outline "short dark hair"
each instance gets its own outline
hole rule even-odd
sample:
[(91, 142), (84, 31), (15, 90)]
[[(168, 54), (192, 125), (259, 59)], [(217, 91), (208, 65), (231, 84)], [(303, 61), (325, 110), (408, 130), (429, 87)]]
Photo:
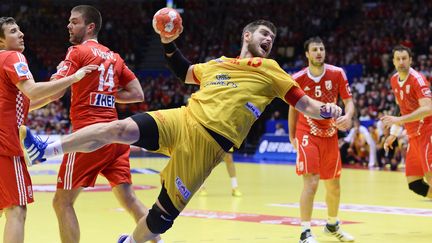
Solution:
[(95, 26), (94, 35), (98, 35), (102, 25), (102, 19), (100, 11), (95, 8), (95, 7), (88, 5), (79, 5), (75, 7), (70, 11), (81, 13), (84, 20), (84, 23), (87, 25), (94, 22)]
[(398, 51), (407, 51), (408, 54), (410, 58), (412, 58), (412, 54), (413, 56), (411, 49), (408, 47), (402, 45), (398, 45), (394, 47), (392, 51), (392, 56), (394, 57), (395, 52)]
[(5, 34), (4, 32), (3, 25), (8, 24), (16, 24), (16, 22), (14, 18), (12, 17), (0, 17), (0, 27), (1, 29), (0, 34), (0, 38), (5, 38)]
[(243, 43), (243, 37), (245, 32), (250, 32), (252, 33), (261, 25), (268, 27), (276, 36), (277, 32), (277, 29), (275, 25), (271, 22), (267, 20), (264, 20), (260, 19), (262, 20), (257, 20), (250, 23), (246, 25), (243, 29), (242, 33), (242, 37), (241, 39)]
[(312, 37), (308, 39), (304, 42), (304, 51), (307, 52), (309, 51), (309, 47), (311, 43), (323, 43), (322, 39), (320, 37), (316, 36), (314, 37)]

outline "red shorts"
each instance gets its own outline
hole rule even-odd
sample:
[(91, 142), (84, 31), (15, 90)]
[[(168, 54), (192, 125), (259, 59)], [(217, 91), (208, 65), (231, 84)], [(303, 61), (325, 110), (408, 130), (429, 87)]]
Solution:
[(129, 145), (117, 144), (110, 144), (90, 153), (75, 153), (65, 154), (60, 169), (57, 181), (57, 188), (68, 190), (84, 187), (94, 187), (98, 174), (100, 174), (106, 177), (112, 187), (123, 183), (130, 184), (132, 183), (131, 179), (129, 159), (130, 147)]
[(6, 156), (0, 155), (0, 162), (1, 166), (0, 173), (0, 209), (8, 208), (12, 206), (23, 206), (34, 201), (33, 197), (32, 184), (30, 176), (27, 169), (26, 164), (23, 157), (15, 156)]
[(319, 174), (321, 179), (328, 179), (339, 178), (341, 173), (341, 162), (337, 136), (327, 138), (314, 136), (307, 132), (301, 131), (296, 131), (296, 137), (298, 146), (296, 168), (297, 175), (310, 174)]
[(427, 172), (432, 172), (432, 139), (431, 132), (427, 134), (414, 137), (409, 138), (409, 140), (406, 158), (406, 176), (419, 176), (423, 177)]

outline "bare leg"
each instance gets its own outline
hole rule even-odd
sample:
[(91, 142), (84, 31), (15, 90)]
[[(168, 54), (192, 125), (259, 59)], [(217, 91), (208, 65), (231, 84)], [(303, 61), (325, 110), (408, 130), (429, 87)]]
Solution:
[[(158, 235), (159, 234), (153, 234), (149, 229), (146, 222), (146, 217), (142, 217), (139, 221), (133, 233), (133, 237), (137, 243), (143, 243), (149, 240), (155, 239)], [(166, 214), (167, 212), (162, 206), (157, 199), (156, 203)]]
[[(120, 203), (122, 207), (126, 209), (128, 212), (134, 219), (137, 224), (141, 218), (145, 219), (145, 217), (148, 213), (148, 208), (145, 207), (140, 200), (136, 197), (135, 193), (132, 188), (132, 185), (128, 184), (122, 184), (115, 186), (112, 190), (117, 199)], [(158, 234), (155, 239), (150, 241), (155, 243), (162, 238)]]
[(80, 240), (80, 232), (79, 223), (73, 206), (75, 201), (82, 189), (82, 188), (78, 189), (66, 190), (61, 189), (57, 189), (53, 201), (53, 205), (58, 221), (60, 236), (62, 243), (78, 243)]
[(339, 208), (340, 200), (340, 178), (335, 178), (337, 179), (333, 179), (325, 180), (326, 194), (326, 202), (328, 210), (328, 216), (331, 217), (337, 217)]
[(24, 206), (14, 206), (4, 209), (6, 218), (6, 222), (4, 230), (4, 234), (3, 239), (4, 243), (23, 243), (24, 241), (24, 230), (26, 215), (26, 207)]
[(233, 155), (230, 153), (226, 153), (224, 156), (223, 161), (225, 162), (228, 173), (230, 177), (231, 178), (236, 177), (236, 170), (233, 159)]
[(307, 174), (303, 176), (303, 179), (304, 185), (300, 200), (300, 211), (301, 221), (311, 221), (312, 214), (313, 208), (314, 197), (318, 188), (320, 175), (316, 174)]
[(138, 126), (130, 117), (123, 120), (119, 120), (107, 123), (99, 123), (88, 126), (62, 138), (62, 145), (63, 153), (80, 152), (92, 152), (108, 144), (114, 143), (127, 144), (131, 144), (137, 141), (140, 135)]

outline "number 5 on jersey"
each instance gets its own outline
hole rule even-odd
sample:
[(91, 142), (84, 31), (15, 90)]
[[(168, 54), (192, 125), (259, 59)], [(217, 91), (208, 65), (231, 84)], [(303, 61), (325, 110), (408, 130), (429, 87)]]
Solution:
[(308, 135), (304, 135), (302, 139), (302, 146), (305, 147), (308, 145), (309, 141), (308, 142), (309, 136)]
[[(115, 84), (114, 83), (114, 75), (113, 64), (109, 64), (108, 70), (106, 70), (105, 66), (103, 63), (99, 66), (98, 71), (100, 72), (99, 81), (98, 91), (107, 91), (111, 92)], [(104, 88), (107, 87), (108, 87), (108, 89)], [(106, 71), (106, 75), (105, 73)]]

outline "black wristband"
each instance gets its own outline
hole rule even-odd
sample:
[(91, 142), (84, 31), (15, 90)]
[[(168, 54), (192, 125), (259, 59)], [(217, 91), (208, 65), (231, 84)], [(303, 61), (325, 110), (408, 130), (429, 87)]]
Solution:
[(172, 42), (168, 43), (164, 44), (166, 43), (163, 43), (163, 47), (166, 54), (170, 54), (174, 53), (177, 49), (177, 47), (175, 43), (174, 42), (173, 40)]

